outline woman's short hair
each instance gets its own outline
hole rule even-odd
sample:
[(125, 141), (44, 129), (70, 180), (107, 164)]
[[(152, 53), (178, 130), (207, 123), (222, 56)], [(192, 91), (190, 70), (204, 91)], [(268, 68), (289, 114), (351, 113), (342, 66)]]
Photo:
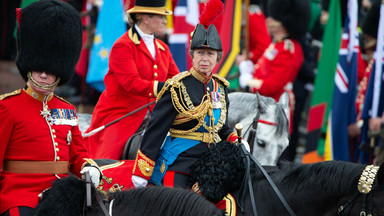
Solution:
[[(217, 63), (219, 63), (222, 58), (223, 54), (223, 52), (221, 51), (216, 50), (212, 49), (210, 50), (217, 51)], [(189, 50), (189, 52), (192, 58), (194, 58), (194, 53), (195, 49), (191, 50)]]
[(132, 27), (133, 24), (139, 25), (142, 20), (142, 19), (144, 15), (149, 15), (147, 16), (151, 17), (156, 14), (146, 13), (137, 13), (129, 14), (128, 12), (128, 17), (129, 23)]

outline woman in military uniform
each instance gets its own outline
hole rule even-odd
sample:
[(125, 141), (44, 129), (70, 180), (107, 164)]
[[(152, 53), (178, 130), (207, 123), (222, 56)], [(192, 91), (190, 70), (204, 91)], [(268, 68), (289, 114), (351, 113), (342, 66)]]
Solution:
[(227, 94), (228, 82), (216, 74), (212, 74), (212, 70), (222, 57), (222, 47), (220, 38), (214, 25), (205, 26), (198, 24), (195, 29), (191, 40), (190, 51), (193, 61), (193, 67), (167, 81), (158, 96), (156, 105), (136, 158), (132, 180), (136, 187), (144, 187), (148, 181), (153, 184), (175, 187), (183, 187), (192, 188), (187, 183), (188, 174), (192, 165), (213, 145), (222, 140), (234, 141), (238, 138), (227, 123), (227, 111), (229, 104)]
[(91, 179), (96, 187), (99, 183), (102, 175), (96, 164), (89, 156), (84, 146), (82, 136), (78, 126), (75, 107), (53, 93), (56, 86), (64, 83), (69, 80), (72, 75), (81, 50), (82, 42), (82, 27), (81, 20), (76, 10), (66, 3), (54, 0), (40, 0), (18, 11), (18, 54), (16, 63), (20, 73), (27, 83), (24, 88), (0, 96), (0, 167), (2, 167), (0, 174), (0, 216), (32, 215), (32, 210), (38, 203), (40, 193), (49, 188), (56, 179), (68, 176), (69, 171), (79, 177), (86, 171), (90, 171)]

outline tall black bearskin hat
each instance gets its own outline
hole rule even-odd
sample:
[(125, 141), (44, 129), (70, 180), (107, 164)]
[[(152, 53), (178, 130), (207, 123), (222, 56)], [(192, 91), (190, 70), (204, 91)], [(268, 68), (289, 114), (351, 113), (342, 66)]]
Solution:
[(201, 15), (199, 19), (200, 23), (196, 25), (195, 30), (191, 34), (190, 50), (196, 49), (207, 48), (219, 51), (222, 51), (222, 46), (220, 37), (216, 28), (213, 24), (216, 18), (222, 14), (224, 9), (223, 3), (219, 0), (209, 0), (206, 4), (205, 8)]
[(267, 17), (269, 16), (282, 23), (282, 24), (287, 30), (290, 37), (297, 39), (304, 35), (308, 29), (310, 17), (310, 0), (269, 0), (267, 8)]
[(81, 19), (77, 11), (67, 3), (56, 0), (39, 0), (22, 9), (17, 9), (17, 18), (19, 25), (17, 34), (18, 48), (18, 53), (16, 61), (17, 66), (24, 80), (27, 81), (27, 73), (31, 71), (44, 71), (50, 74), (54, 74), (61, 79), (59, 85), (63, 84), (71, 78), (74, 73), (77, 62), (79, 58), (82, 46), (82, 24)]
[(135, 0), (135, 2), (134, 7), (128, 10), (127, 13), (131, 14), (138, 13), (146, 13), (164, 15), (171, 15), (172, 13), (172, 11), (165, 7), (165, 0)]
[(369, 10), (363, 23), (362, 29), (364, 34), (370, 35), (371, 37), (376, 38), (377, 38), (379, 24), (380, 12), (381, 0), (375, 0), (372, 5), (372, 6)]

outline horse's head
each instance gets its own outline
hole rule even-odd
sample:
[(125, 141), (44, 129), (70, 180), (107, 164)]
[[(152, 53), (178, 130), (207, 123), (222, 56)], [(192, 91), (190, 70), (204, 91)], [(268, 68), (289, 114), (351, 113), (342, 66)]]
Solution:
[[(282, 153), (288, 145), (289, 141), (288, 136), (288, 119), (285, 111), (288, 109), (288, 104), (283, 100), (276, 103), (272, 98), (260, 96), (250, 93), (241, 93), (237, 92), (229, 94), (230, 104), (228, 113), (229, 113), (228, 119), (230, 127), (232, 127), (237, 123), (242, 123), (243, 127), (244, 138), (250, 142), (249, 145), (253, 147), (253, 154), (262, 165), (269, 165), (273, 166), (276, 165), (279, 158)], [(257, 125), (256, 134), (254, 139), (249, 139), (252, 134), (252, 128), (255, 124)]]

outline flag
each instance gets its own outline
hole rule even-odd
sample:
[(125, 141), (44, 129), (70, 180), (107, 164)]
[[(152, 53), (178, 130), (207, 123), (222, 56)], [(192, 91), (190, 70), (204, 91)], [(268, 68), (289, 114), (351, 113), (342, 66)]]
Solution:
[(350, 153), (350, 144), (348, 132), (348, 125), (356, 122), (356, 108), (355, 103), (357, 88), (357, 73), (358, 63), (357, 57), (360, 51), (359, 49), (358, 20), (358, 9), (357, 0), (348, 0), (348, 13), (345, 24), (344, 30), (342, 37), (341, 47), (339, 51), (339, 61), (337, 65), (335, 76), (335, 83), (330, 116), (329, 125), (330, 128), (326, 136), (330, 138), (325, 140), (325, 145), (324, 160), (335, 160), (352, 161)]
[[(382, 116), (384, 109), (384, 89), (383, 80), (384, 76), (383, 72), (384, 42), (384, 6), (383, 1), (380, 6), (380, 14), (379, 23), (377, 39), (376, 50), (374, 54), (374, 64), (370, 75), (369, 82), (366, 94), (361, 117), (364, 121), (361, 134), (361, 141), (363, 145), (367, 145), (372, 148), (370, 139), (368, 136), (368, 122), (369, 118), (374, 118)], [(367, 152), (361, 151), (359, 157), (360, 162), (365, 164), (369, 163), (369, 155)], [(375, 139), (373, 144), (377, 143), (379, 139)]]
[(224, 12), (219, 34), (222, 42), (223, 51), (223, 55), (222, 59), (218, 65), (214, 69), (213, 73), (217, 73), (220, 77), (227, 77), (228, 74), (230, 74), (231, 70), (234, 65), (236, 57), (240, 51), (241, 22), (242, 0), (225, 0)]
[(108, 59), (110, 51), (114, 43), (120, 36), (126, 32), (126, 23), (124, 22), (124, 18), (126, 15), (123, 9), (123, 0), (110, 0), (104, 2), (100, 9), (96, 26), (96, 31), (93, 44), (91, 51), (90, 57), (89, 68), (86, 80), (86, 83), (90, 85), (93, 88), (100, 92), (103, 92), (105, 88), (104, 81), (104, 77), (108, 71)]
[(303, 157), (303, 162), (306, 163), (322, 161), (324, 156), (324, 146), (325, 142), (323, 134), (325, 134), (327, 128), (326, 121), (330, 109), (332, 105), (332, 98), (334, 85), (329, 85), (329, 81), (334, 79), (336, 67), (339, 57), (339, 52), (341, 37), (341, 15), (340, 0), (330, 0), (329, 7), (329, 18), (323, 34), (323, 46), (314, 85), (314, 91), (311, 100), (311, 104), (308, 117), (307, 131), (308, 131), (307, 137), (306, 152)]
[(177, 66), (180, 71), (190, 70), (191, 64), (191, 59), (188, 51), (190, 46), (189, 42), (191, 38), (190, 34), (198, 23), (199, 21), (199, 7), (198, 0), (179, 0), (174, 10), (173, 17), (173, 33), (169, 35), (169, 40), (168, 40), (170, 52), (171, 52)]

